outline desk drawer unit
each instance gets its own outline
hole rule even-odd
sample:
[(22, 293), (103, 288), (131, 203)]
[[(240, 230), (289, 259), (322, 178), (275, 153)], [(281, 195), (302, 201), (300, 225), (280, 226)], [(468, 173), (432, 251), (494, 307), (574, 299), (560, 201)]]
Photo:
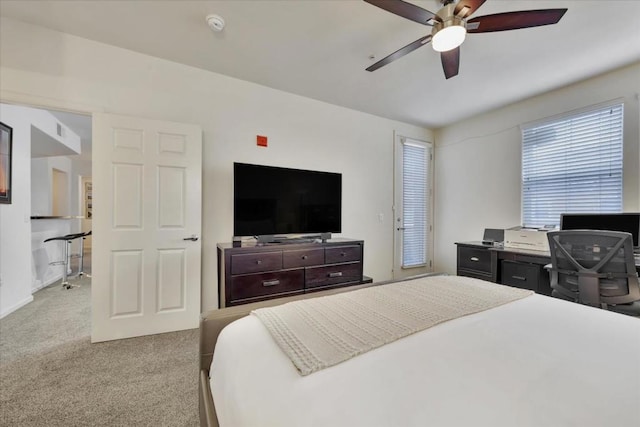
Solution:
[(502, 260), (502, 269), (501, 282), (502, 284), (529, 290), (538, 291), (538, 285), (540, 278), (540, 272), (541, 268), (539, 265), (522, 263), (506, 260)]
[(466, 276), (494, 282), (496, 281), (497, 264), (497, 260), (495, 251), (491, 251), (487, 248), (481, 247), (457, 245), (457, 274), (460, 276)]
[(491, 253), (486, 249), (466, 247), (460, 247), (459, 250), (460, 251), (458, 260), (460, 269), (472, 270), (484, 273), (491, 274), (492, 270)]

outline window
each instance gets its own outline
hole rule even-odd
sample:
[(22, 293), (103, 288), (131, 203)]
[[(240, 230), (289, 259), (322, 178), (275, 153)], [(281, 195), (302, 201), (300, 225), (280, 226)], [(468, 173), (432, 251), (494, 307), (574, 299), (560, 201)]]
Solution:
[(522, 197), (523, 225), (533, 227), (559, 224), (560, 214), (574, 212), (622, 212), (622, 204), (623, 104), (616, 104), (575, 114), (522, 128), (523, 139), (522, 152)]

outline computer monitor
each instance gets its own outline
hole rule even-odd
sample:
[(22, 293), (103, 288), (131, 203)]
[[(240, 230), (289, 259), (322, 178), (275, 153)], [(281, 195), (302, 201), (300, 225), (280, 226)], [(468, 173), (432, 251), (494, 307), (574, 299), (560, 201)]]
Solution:
[(561, 214), (560, 230), (575, 230), (579, 229), (602, 230), (629, 232), (632, 236), (634, 248), (640, 248), (639, 238), (640, 234), (640, 213), (603, 213), (599, 214), (587, 213), (566, 213), (568, 214)]

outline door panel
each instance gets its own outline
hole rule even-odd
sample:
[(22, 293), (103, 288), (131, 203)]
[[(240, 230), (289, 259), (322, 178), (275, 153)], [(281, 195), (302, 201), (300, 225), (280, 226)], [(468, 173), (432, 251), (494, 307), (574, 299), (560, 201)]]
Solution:
[[(115, 318), (123, 316), (142, 315), (142, 252), (138, 250), (134, 251), (117, 251), (112, 253), (111, 272), (111, 294), (112, 304), (111, 317)], [(94, 277), (91, 282), (95, 282), (96, 278)]]
[(159, 274), (158, 281), (158, 312), (174, 310), (185, 310), (185, 305), (186, 287), (184, 271), (185, 271), (186, 251), (181, 249), (158, 250), (158, 270)]
[(114, 229), (138, 229), (142, 228), (143, 222), (143, 201), (145, 197), (143, 189), (143, 169), (141, 165), (118, 164), (114, 164), (112, 172), (113, 180), (113, 196), (111, 205)]
[(186, 200), (186, 172), (185, 168), (160, 166), (158, 169), (158, 174), (160, 186), (163, 190), (158, 196), (159, 228), (184, 228), (185, 213), (187, 208), (185, 204)]
[(92, 342), (102, 341), (199, 327), (201, 280), (201, 240), (184, 239), (201, 234), (201, 154), (202, 150), (201, 129), (193, 125), (105, 114), (95, 114), (93, 120), (93, 210)]

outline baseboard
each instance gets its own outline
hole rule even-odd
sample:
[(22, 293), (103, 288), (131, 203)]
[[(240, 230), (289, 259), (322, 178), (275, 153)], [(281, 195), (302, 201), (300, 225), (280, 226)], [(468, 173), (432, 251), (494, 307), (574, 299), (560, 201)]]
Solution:
[(18, 303), (0, 312), (0, 319), (1, 319), (29, 303), (33, 301), (34, 298), (31, 294), (30, 296), (26, 298)]
[(62, 279), (62, 274), (52, 277), (51, 278), (45, 282), (40, 282), (39, 284), (32, 288), (32, 293), (34, 293), (44, 288), (49, 286), (54, 283)]

